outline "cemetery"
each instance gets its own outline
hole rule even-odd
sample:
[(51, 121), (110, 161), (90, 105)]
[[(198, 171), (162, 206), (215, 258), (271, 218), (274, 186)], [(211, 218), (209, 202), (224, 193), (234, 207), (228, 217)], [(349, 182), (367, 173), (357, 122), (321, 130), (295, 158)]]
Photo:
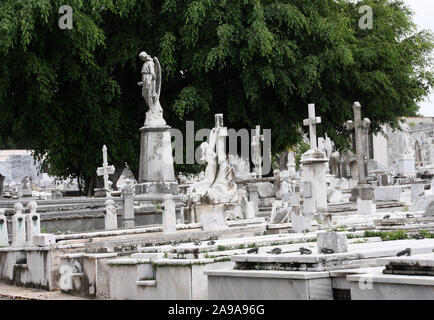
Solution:
[[(396, 116), (398, 127), (380, 122), (365, 97), (352, 96), (352, 104), (340, 106), (348, 110), (341, 124), (342, 133), (328, 136), (331, 120), (322, 98), (312, 94), (302, 108), (302, 121), (287, 119), (300, 135), (299, 141), (278, 154), (271, 143), (273, 132), (279, 129), (264, 124), (261, 114), (256, 114), (239, 143), (245, 152), (230, 152), (229, 145), (239, 121), (231, 108), (207, 111), (204, 139), (190, 148), (201, 169), (189, 172), (189, 164), (177, 163), (176, 130), (181, 130), (187, 120), (172, 122), (164, 93), (174, 89), (165, 82), (171, 71), (166, 52), (156, 54), (152, 48), (152, 56), (144, 51), (133, 52), (140, 68), (131, 73), (141, 81), (127, 92), (134, 99), (138, 99), (147, 112), (141, 126), (134, 129), (137, 138), (123, 148), (113, 147), (112, 137), (99, 144), (89, 138), (88, 144), (94, 150), (92, 180), (84, 182), (75, 174), (50, 175), (45, 162), (31, 150), (7, 148), (0, 150), (0, 283), (21, 288), (31, 288), (58, 293), (71, 299), (129, 300), (433, 300), (434, 291), (434, 117)], [(120, 165), (117, 157), (131, 148), (140, 149), (138, 166)], [(333, 140), (347, 143), (348, 148), (339, 148)], [(182, 139), (180, 154), (189, 153)], [(187, 69), (182, 81), (191, 76)]]

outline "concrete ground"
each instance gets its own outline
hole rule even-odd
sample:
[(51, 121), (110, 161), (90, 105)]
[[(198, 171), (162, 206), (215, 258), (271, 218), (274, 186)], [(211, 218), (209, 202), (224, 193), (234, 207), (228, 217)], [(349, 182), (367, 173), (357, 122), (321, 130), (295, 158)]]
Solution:
[(26, 288), (10, 285), (0, 282), (0, 300), (89, 300), (84, 298), (74, 296), (62, 293), (59, 291), (47, 291), (30, 288)]

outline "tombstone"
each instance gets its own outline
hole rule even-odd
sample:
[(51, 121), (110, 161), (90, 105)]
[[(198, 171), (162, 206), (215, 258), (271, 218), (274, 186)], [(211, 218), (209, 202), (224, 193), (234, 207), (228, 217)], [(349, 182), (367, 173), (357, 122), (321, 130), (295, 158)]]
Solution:
[(281, 202), (283, 201), (277, 200), (273, 202), (272, 210), (270, 220), (270, 224), (277, 224), (289, 222), (291, 210), (291, 207), (289, 207), (288, 203), (283, 203)]
[(280, 170), (274, 170), (273, 172), (274, 178), (274, 182), (273, 182), (276, 199), (282, 199), (283, 194), (282, 189), (282, 182)]
[(14, 206), (15, 213), (12, 217), (12, 246), (17, 247), (24, 247), (26, 244), (27, 239), (26, 236), (26, 226), (25, 215), (21, 212), (23, 212), (23, 205), (20, 203), (15, 203)]
[(302, 178), (303, 188), (303, 215), (310, 219), (312, 219), (315, 214), (320, 213), (327, 212), (327, 195), (326, 172), (326, 164), (328, 161), (324, 153), (319, 150), (318, 151), (316, 131), (316, 124), (321, 123), (321, 118), (315, 116), (315, 104), (309, 104), (309, 118), (304, 120), (303, 125), (309, 126), (310, 136), (310, 149), (302, 155), (301, 163), (303, 164)]
[(95, 196), (99, 197), (103, 197), (110, 196), (110, 194), (109, 175), (114, 174), (115, 172), (115, 167), (111, 165), (110, 166), (108, 165), (107, 154), (107, 147), (104, 145), (102, 149), (103, 153), (103, 166), (98, 168), (97, 169), (97, 174), (98, 176), (102, 176), (104, 181), (104, 188), (102, 189), (95, 189)]
[(367, 159), (365, 159), (365, 152), (367, 149), (365, 136), (365, 132), (369, 129), (371, 122), (368, 118), (362, 120), (361, 115), (361, 106), (359, 102), (355, 102), (353, 106), (354, 117), (354, 121), (347, 121), (345, 124), (346, 130), (355, 130), (355, 140), (356, 150), (357, 164), (358, 176), (359, 180), (357, 186), (351, 190), (352, 195), (351, 196), (350, 201), (355, 202), (359, 199), (366, 200), (372, 200), (374, 197), (374, 190), (372, 186), (367, 183), (367, 178), (365, 170), (365, 163)]
[(374, 195), (375, 201), (400, 201), (401, 195), (401, 187), (399, 186), (388, 186), (386, 187), (376, 187), (374, 191)]
[(417, 197), (424, 193), (424, 189), (425, 185), (423, 183), (421, 184), (412, 184), (411, 187), (411, 202), (414, 203)]
[(118, 228), (117, 223), (117, 210), (116, 205), (114, 200), (109, 199), (105, 201), (104, 221), (105, 223), (105, 230), (113, 230)]
[(33, 241), (34, 236), (41, 233), (40, 220), (40, 216), (36, 211), (37, 207), (37, 203), (34, 201), (30, 201), (27, 206), (29, 212), (30, 213), (25, 215), (26, 227), (27, 241), (27, 245), (29, 246), (33, 246), (34, 244), (34, 239)]
[(175, 203), (173, 200), (173, 195), (169, 194), (167, 194), (163, 196), (163, 212), (162, 216), (163, 234), (171, 234), (176, 233), (176, 210)]
[(242, 195), (241, 197), (240, 195), (240, 204), (241, 212), (243, 216), (244, 219), (251, 219), (255, 218), (255, 211), (254, 204), (252, 201), (248, 201), (246, 195)]
[(345, 233), (331, 232), (319, 232), (317, 235), (317, 247), (318, 253), (322, 253), (324, 249), (328, 249), (333, 251), (333, 253), (341, 253), (348, 252), (347, 236)]
[(122, 226), (124, 228), (133, 228), (135, 225), (135, 221), (134, 204), (133, 200), (134, 196), (134, 190), (132, 186), (131, 185), (127, 185), (122, 189), (123, 205)]
[(301, 210), (298, 206), (293, 206), (293, 209), (291, 213), (291, 218), (292, 230), (297, 233), (302, 233), (305, 231), (312, 231), (312, 221), (310, 217), (308, 217), (301, 215)]
[(195, 211), (197, 222), (202, 224), (203, 231), (214, 231), (226, 229), (228, 228), (225, 223), (225, 214), (224, 216), (225, 208), (225, 204), (216, 204), (212, 205), (195, 205)]
[(364, 200), (358, 199), (357, 202), (357, 210), (359, 215), (372, 215), (376, 213), (376, 204), (371, 200)]
[(289, 151), (288, 154), (287, 167), (288, 173), (290, 178), (296, 178), (298, 175), (296, 168), (295, 154), (293, 151)]
[(259, 215), (259, 195), (258, 186), (255, 184), (247, 184), (246, 187), (248, 194), (249, 201), (252, 202), (255, 212), (255, 216), (258, 217)]
[(0, 209), (0, 247), (8, 247), (9, 245), (8, 234), (7, 219), (5, 215), (5, 211), (4, 209)]
[(32, 197), (32, 190), (31, 192), (29, 181), (27, 176), (25, 176), (22, 180), (22, 188), (20, 194), (21, 197)]
[(251, 145), (252, 149), (252, 161), (254, 165), (257, 178), (262, 178), (262, 169), (261, 150), (260, 141), (264, 141), (264, 135), (260, 135), (260, 126), (256, 126), (255, 135), (252, 140), (253, 140)]

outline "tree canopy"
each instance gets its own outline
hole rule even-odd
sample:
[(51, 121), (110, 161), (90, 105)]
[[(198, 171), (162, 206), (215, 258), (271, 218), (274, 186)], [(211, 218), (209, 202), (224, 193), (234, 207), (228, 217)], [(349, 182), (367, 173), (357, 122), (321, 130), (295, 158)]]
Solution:
[[(17, 146), (33, 149), (38, 157), (44, 157), (53, 175), (79, 177), (89, 184), (95, 175), (96, 167), (102, 163), (101, 145), (107, 144), (110, 164), (121, 167), (127, 162), (134, 171), (139, 167), (140, 132), (147, 109), (139, 89), (141, 62), (137, 56), (141, 50), (159, 58), (163, 74), (161, 101), (167, 123), (175, 128), (185, 129), (185, 120), (194, 120), (196, 129), (212, 126), (214, 113), (223, 113), (227, 127), (252, 129), (256, 124), (272, 129), (273, 152), (279, 152), (300, 141), (300, 127), (307, 114), (307, 103), (315, 103), (323, 122), (318, 128), (321, 133), (326, 132), (340, 148), (346, 145), (348, 134), (344, 131), (343, 123), (352, 118), (353, 101), (361, 101), (363, 116), (370, 117), (374, 131), (384, 124), (397, 125), (397, 117), (417, 114), (417, 104), (427, 96), (434, 80), (430, 69), (434, 41), (431, 32), (417, 30), (412, 20), (412, 13), (401, 1), (383, 0), (368, 0), (361, 2), (338, 0), (73, 0), (66, 1), (73, 9), (73, 29), (61, 30), (58, 25), (60, 7), (65, 4), (63, 0), (2, 0), (0, 7), (0, 147)], [(371, 6), (374, 14), (372, 29), (361, 29), (359, 8), (362, 4)]]

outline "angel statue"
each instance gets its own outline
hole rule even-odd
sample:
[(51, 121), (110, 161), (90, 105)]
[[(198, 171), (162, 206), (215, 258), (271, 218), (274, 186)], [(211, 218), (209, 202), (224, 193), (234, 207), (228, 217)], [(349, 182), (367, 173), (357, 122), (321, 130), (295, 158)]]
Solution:
[(142, 81), (137, 84), (142, 87), (142, 95), (146, 103), (149, 108), (149, 110), (146, 114), (145, 126), (154, 126), (167, 125), (163, 117), (163, 110), (161, 106), (159, 101), (161, 89), (161, 66), (157, 57), (153, 58), (145, 52), (141, 52), (139, 55), (140, 59), (144, 62), (141, 73), (142, 73)]

